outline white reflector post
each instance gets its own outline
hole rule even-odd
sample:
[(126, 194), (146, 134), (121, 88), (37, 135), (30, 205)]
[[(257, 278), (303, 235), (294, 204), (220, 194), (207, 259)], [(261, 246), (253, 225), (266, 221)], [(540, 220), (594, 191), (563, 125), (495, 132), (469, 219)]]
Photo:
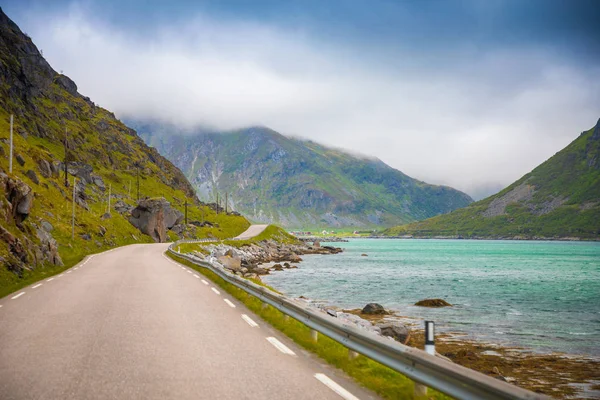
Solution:
[(425, 350), (428, 354), (435, 355), (435, 326), (434, 321), (425, 321)]

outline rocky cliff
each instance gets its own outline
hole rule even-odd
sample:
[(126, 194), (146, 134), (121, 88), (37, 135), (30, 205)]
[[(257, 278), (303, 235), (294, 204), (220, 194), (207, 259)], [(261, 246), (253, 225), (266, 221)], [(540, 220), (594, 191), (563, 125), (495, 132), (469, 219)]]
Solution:
[(289, 138), (266, 128), (250, 128), (232, 132), (208, 133), (202, 132), (182, 133), (177, 127), (131, 121), (143, 138), (158, 149), (181, 169), (196, 188), (201, 199), (214, 201), (218, 192), (222, 198), (227, 192), (230, 206), (256, 221), (270, 223), (275, 222), (290, 228), (331, 227), (366, 227), (387, 226), (426, 218), (466, 206), (472, 201), (468, 195), (448, 187), (430, 185), (412, 178), (388, 166), (378, 159), (352, 155), (344, 151), (325, 147), (314, 142)]
[[(178, 234), (225, 237), (235, 236), (249, 225), (243, 217), (220, 214), (216, 215), (215, 210), (197, 201), (194, 190), (181, 171), (152, 148), (147, 146), (134, 131), (115, 118), (111, 112), (98, 106), (90, 99), (78, 93), (77, 86), (71, 79), (53, 70), (27, 35), (0, 10), (0, 297), (29, 282), (74, 264), (85, 255), (128, 243), (169, 240), (178, 236), (165, 230), (177, 226)], [(140, 232), (129, 220), (139, 198), (159, 198), (157, 212), (152, 218), (142, 218), (152, 229)], [(10, 114), (14, 117), (14, 148), (12, 173), (9, 169)], [(198, 223), (184, 227), (179, 225), (187, 201), (189, 221)], [(179, 213), (176, 221), (164, 217), (173, 209)], [(76, 224), (72, 230), (73, 212)]]

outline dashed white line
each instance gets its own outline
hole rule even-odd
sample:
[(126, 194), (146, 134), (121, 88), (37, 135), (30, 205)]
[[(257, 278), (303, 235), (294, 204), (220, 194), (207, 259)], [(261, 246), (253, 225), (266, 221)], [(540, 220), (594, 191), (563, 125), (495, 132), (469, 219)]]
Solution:
[(11, 299), (16, 299), (20, 297), (26, 293), (24, 292), (22, 292), (12, 297)]
[(66, 273), (68, 274), (72, 272), (72, 270), (68, 271)]
[(220, 293), (216, 288), (212, 287), (211, 290), (218, 295), (220, 295)]
[(199, 279), (200, 277), (196, 274), (193, 275), (194, 277)]
[(180, 268), (183, 270), (186, 268), (182, 267)]
[(56, 278), (50, 278), (45, 281), (49, 282), (55, 279)]
[(65, 274), (61, 274), (56, 277), (59, 278), (63, 276)]
[(358, 398), (349, 392), (327, 376), (321, 373), (318, 373), (313, 376), (328, 387), (336, 393), (346, 400), (359, 400)]
[(267, 337), (266, 339), (276, 348), (282, 353), (294, 356), (296, 355), (294, 352), (274, 337)]
[(203, 279), (201, 280), (203, 284), (208, 285), (210, 284), (205, 280)]
[(191, 274), (193, 273), (189, 270), (186, 271)]
[(40, 283), (32, 287), (34, 289), (38, 287), (42, 286), (42, 283)]
[(74, 270), (76, 270), (80, 267), (75, 267)]
[(224, 299), (225, 303), (229, 305), (230, 307), (234, 308), (236, 307), (235, 304), (233, 304), (230, 300), (226, 299)]
[(243, 320), (247, 323), (252, 327), (258, 327), (258, 324), (245, 314), (242, 314), (241, 316)]

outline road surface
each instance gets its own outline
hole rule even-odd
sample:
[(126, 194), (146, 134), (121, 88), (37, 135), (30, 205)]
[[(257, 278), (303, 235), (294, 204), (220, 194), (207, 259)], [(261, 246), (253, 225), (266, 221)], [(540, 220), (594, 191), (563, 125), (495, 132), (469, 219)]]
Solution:
[(259, 235), (260, 234), (270, 225), (251, 225), (248, 229), (239, 235), (234, 238), (234, 239), (243, 240), (247, 240)]
[(333, 399), (374, 398), (371, 394), (294, 344), (204, 277), (164, 256), (167, 244), (127, 246), (96, 255), (59, 275), (39, 282), (0, 300), (0, 398), (7, 399)]

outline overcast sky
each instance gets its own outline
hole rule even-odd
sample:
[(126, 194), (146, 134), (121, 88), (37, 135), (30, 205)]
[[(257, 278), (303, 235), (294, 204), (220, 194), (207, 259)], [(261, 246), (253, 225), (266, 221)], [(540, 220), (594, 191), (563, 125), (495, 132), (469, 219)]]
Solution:
[(454, 186), (478, 199), (511, 183), (575, 139), (580, 132), (593, 126), (600, 116), (600, 2), (576, 0), (353, 1), (349, 0), (255, 1), (127, 1), (62, 1), (10, 0), (1, 7), (36, 43), (53, 67), (74, 79), (81, 93), (123, 118), (151, 118), (188, 126), (200, 125), (224, 130), (259, 124), (292, 135), (377, 157), (405, 173), (426, 182)]

